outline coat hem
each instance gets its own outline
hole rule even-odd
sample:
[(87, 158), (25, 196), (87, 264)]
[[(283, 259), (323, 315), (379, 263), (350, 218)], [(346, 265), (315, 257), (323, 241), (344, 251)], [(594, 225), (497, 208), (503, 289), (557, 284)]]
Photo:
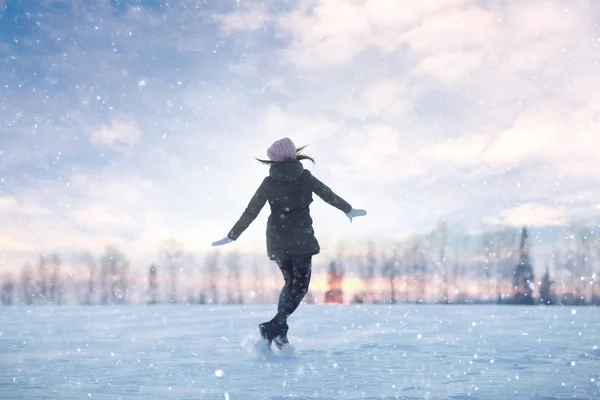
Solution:
[(319, 254), (320, 254), (320, 250), (315, 250), (315, 251), (307, 253), (297, 254), (290, 254), (289, 256), (277, 257), (277, 255), (271, 254), (267, 254), (269, 258), (269, 259), (274, 261), (278, 259), (282, 260), (283, 259), (289, 259), (305, 257), (312, 256)]

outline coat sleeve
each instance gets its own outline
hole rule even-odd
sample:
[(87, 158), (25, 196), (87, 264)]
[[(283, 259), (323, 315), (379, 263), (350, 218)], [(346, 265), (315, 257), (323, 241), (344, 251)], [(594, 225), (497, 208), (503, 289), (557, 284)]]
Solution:
[(315, 177), (311, 174), (312, 185), (312, 189), (314, 193), (318, 195), (321, 199), (332, 206), (337, 208), (345, 213), (351, 212), (352, 207), (349, 203), (339, 196), (333, 192), (330, 188)]
[(230, 239), (235, 240), (242, 234), (257, 217), (267, 201), (267, 196), (265, 188), (265, 178), (251, 199), (245, 210), (239, 219), (227, 235)]

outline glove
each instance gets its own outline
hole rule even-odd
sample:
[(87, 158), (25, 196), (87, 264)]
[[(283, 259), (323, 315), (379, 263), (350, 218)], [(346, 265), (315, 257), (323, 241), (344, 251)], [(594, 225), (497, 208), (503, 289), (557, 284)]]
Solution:
[(366, 210), (360, 209), (353, 209), (345, 215), (349, 218), (350, 222), (352, 222), (352, 218), (359, 216), (363, 216), (367, 215), (367, 214)]
[(226, 237), (224, 238), (219, 240), (212, 243), (212, 246), (218, 246), (226, 244), (233, 242), (233, 240), (228, 237)]

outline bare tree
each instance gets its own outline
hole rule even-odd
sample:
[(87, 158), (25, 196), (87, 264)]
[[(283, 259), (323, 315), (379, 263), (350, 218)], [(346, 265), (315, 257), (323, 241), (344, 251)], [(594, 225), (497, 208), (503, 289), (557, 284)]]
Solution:
[(495, 276), (495, 267), (496, 251), (495, 236), (493, 232), (484, 232), (482, 236), (483, 256), (482, 264), (483, 266), (483, 275), (486, 282), (486, 294), (483, 296), (489, 300), (493, 299), (493, 279)]
[(49, 259), (50, 263), (49, 290), (49, 299), (51, 304), (58, 305), (62, 304), (63, 284), (60, 275), (60, 257), (56, 254), (52, 254)]
[(595, 267), (592, 278), (592, 305), (600, 305), (600, 295), (596, 293), (596, 288), (598, 285), (598, 280), (600, 280), (600, 231), (595, 229), (594, 245), (596, 250), (596, 260)]
[(38, 274), (37, 285), (38, 289), (37, 296), (38, 303), (43, 303), (60, 304), (62, 300), (62, 283), (60, 279), (60, 258), (56, 253), (48, 255), (43, 253), (40, 257), (38, 265)]
[(584, 222), (572, 222), (566, 227), (564, 237), (564, 261), (561, 267), (563, 278), (562, 282), (566, 292), (563, 296), (563, 302), (576, 305), (585, 304), (593, 299), (594, 295), (594, 284), (593, 280), (594, 268), (592, 259), (594, 240), (594, 229), (588, 228)]
[(50, 283), (49, 282), (50, 268), (48, 258), (44, 253), (40, 257), (38, 264), (38, 272), (37, 285), (38, 291), (36, 294), (37, 302), (41, 302), (44, 303), (48, 302), (49, 288)]
[(424, 265), (425, 259), (424, 252), (418, 239), (416, 238), (411, 238), (406, 244), (406, 248), (401, 259), (397, 265), (402, 271), (401, 275), (403, 276), (402, 284), (404, 291), (404, 302), (413, 302), (418, 303), (424, 300), (423, 295), (425, 292), (424, 284), (425, 285), (423, 273), (424, 273)]
[[(101, 267), (100, 274), (100, 292), (101, 290), (100, 299), (100, 303), (105, 305), (109, 303), (109, 274), (112, 272), (108, 270), (109, 264), (102, 259), (100, 262)], [(112, 279), (112, 274), (110, 278)]]
[[(329, 304), (342, 304), (344, 301), (344, 291), (343, 284), (345, 277), (345, 265), (344, 263), (347, 245), (345, 241), (339, 241), (337, 247), (337, 255), (330, 261), (326, 276), (327, 282), (327, 289), (324, 294), (324, 303)], [(314, 303), (315, 299), (310, 290), (305, 299), (305, 303)]]
[(172, 239), (170, 239), (163, 242), (162, 245), (161, 254), (162, 262), (165, 268), (169, 273), (169, 279), (170, 281), (168, 299), (170, 303), (178, 303), (177, 284), (177, 280), (178, 274), (182, 268), (183, 256), (183, 247), (181, 243)]
[(196, 295), (198, 284), (197, 274), (198, 270), (198, 263), (195, 257), (192, 253), (185, 253), (183, 257), (183, 271), (184, 277), (186, 284), (186, 295), (188, 304), (198, 303), (199, 301)]
[(30, 305), (34, 303), (34, 298), (37, 292), (37, 289), (34, 281), (32, 272), (31, 268), (29, 264), (25, 264), (22, 269), (21, 274), (21, 289), (22, 297), (21, 301), (26, 305)]
[(443, 304), (449, 304), (449, 265), (447, 261), (448, 235), (448, 230), (447, 223), (444, 219), (440, 219), (437, 224), (436, 230), (434, 233), (433, 238), (434, 244), (437, 249), (437, 258), (435, 262), (443, 278)]
[(197, 304), (207, 304), (207, 298), (206, 287), (204, 283), (206, 280), (206, 275), (204, 272), (204, 267), (206, 266), (199, 262), (193, 264), (201, 278), (198, 286), (194, 289), (197, 291)]
[(396, 273), (397, 277), (401, 278), (401, 286), (399, 290), (395, 290), (399, 301), (404, 303), (408, 303), (409, 299), (408, 280), (411, 273), (412, 267), (411, 254), (412, 250), (409, 243), (404, 242), (396, 248), (396, 258), (397, 262), (396, 267)]
[(158, 304), (158, 288), (157, 269), (156, 265), (152, 264), (148, 269), (148, 290), (149, 298), (148, 304)]
[(130, 266), (130, 262), (128, 261), (123, 253), (120, 253), (121, 258), (119, 263), (118, 270), (118, 279), (116, 283), (116, 292), (117, 303), (122, 304), (128, 302), (128, 293), (129, 277), (128, 275)]
[(241, 269), (239, 259), (239, 253), (236, 251), (229, 254), (226, 264), (227, 270), (227, 304), (242, 304), (243, 302), (241, 280)]
[[(345, 276), (344, 267), (342, 261), (345, 249), (345, 243), (338, 243), (338, 253), (337, 257), (329, 262), (329, 267), (327, 270), (327, 289), (324, 294), (323, 302), (327, 304), (342, 304), (344, 301), (344, 290), (343, 286), (344, 282), (344, 274)], [(311, 302), (311, 299), (307, 300)]]
[(374, 241), (370, 240), (367, 245), (367, 253), (364, 261), (360, 260), (358, 265), (359, 271), (359, 276), (362, 282), (362, 302), (375, 302), (374, 289), (375, 272), (377, 261), (376, 254), (377, 250)]
[(411, 257), (414, 262), (413, 267), (413, 272), (414, 280), (416, 291), (416, 296), (415, 303), (424, 303), (426, 300), (427, 291), (426, 278), (428, 273), (427, 262), (423, 246), (419, 241), (415, 241), (412, 251), (412, 257)]
[(561, 265), (563, 284), (565, 287), (565, 292), (562, 298), (562, 302), (566, 304), (579, 304), (580, 302), (578, 277), (580, 274), (578, 262), (580, 258), (578, 251), (577, 236), (574, 222), (572, 223), (564, 229), (562, 246), (564, 251), (562, 265)]
[(0, 300), (3, 305), (11, 305), (13, 304), (15, 284), (14, 283), (13, 278), (9, 273), (5, 273), (2, 279), (2, 284), (0, 288)]
[(580, 223), (575, 229), (576, 233), (577, 251), (577, 262), (579, 274), (578, 277), (578, 284), (584, 286), (581, 290), (579, 297), (581, 303), (586, 304), (591, 303), (593, 296), (593, 285), (592, 281), (593, 269), (592, 256), (593, 234), (593, 230), (587, 227), (584, 223)]
[(90, 305), (94, 303), (94, 295), (96, 291), (95, 287), (96, 283), (97, 263), (92, 254), (88, 251), (81, 251), (73, 254), (72, 259), (75, 264), (79, 267), (84, 267), (87, 271), (86, 280), (86, 284), (85, 293), (82, 300), (80, 300), (82, 304), (86, 305)]
[(398, 274), (400, 262), (398, 253), (400, 250), (400, 244), (395, 244), (390, 254), (385, 254), (382, 258), (382, 276), (388, 280), (389, 285), (390, 297), (389, 302), (393, 304), (397, 303), (395, 283), (396, 278)]
[(516, 261), (513, 260), (514, 250), (514, 240), (516, 236), (512, 230), (506, 230), (501, 227), (497, 227), (495, 231), (491, 233), (489, 245), (490, 251), (489, 253), (491, 274), (495, 285), (495, 294), (496, 302), (501, 303), (504, 297), (503, 288), (505, 286), (504, 282), (512, 278), (512, 269)]
[[(557, 279), (563, 272), (563, 267), (561, 255), (561, 251), (556, 244), (553, 249), (552, 256), (553, 261), (555, 278)], [(563, 300), (563, 296), (555, 292), (556, 299), (557, 303), (562, 304)], [(564, 293), (566, 288), (565, 284), (564, 279), (560, 279), (561, 289), (560, 287), (561, 293)], [(559, 282), (554, 282), (557, 283)]]
[(264, 299), (264, 279), (263, 275), (259, 269), (259, 265), (255, 258), (252, 265), (253, 285), (253, 290), (255, 294), (255, 298), (261, 303)]
[(463, 231), (459, 228), (455, 228), (452, 235), (448, 237), (448, 244), (447, 259), (448, 269), (451, 273), (451, 283), (454, 288), (454, 292), (452, 298), (454, 302), (463, 300), (464, 293), (462, 291), (461, 283), (466, 277), (467, 254), (469, 247), (470, 237)]
[(108, 246), (104, 254), (101, 259), (102, 281), (102, 304), (120, 304), (125, 303), (127, 298), (128, 278), (129, 262), (123, 253), (113, 246)]
[(218, 303), (218, 292), (217, 287), (220, 273), (219, 258), (219, 252), (216, 250), (206, 256), (205, 265), (207, 279), (209, 296), (207, 300), (209, 303), (216, 304)]

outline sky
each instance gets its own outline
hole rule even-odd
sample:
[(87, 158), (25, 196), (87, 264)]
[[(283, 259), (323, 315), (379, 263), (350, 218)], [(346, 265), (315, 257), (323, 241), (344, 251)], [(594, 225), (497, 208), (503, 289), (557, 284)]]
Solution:
[[(393, 240), (432, 229), (441, 217), (470, 229), (496, 225), (550, 227), (576, 220), (598, 221), (600, 192), (600, 4), (594, 1), (523, 1), (451, 0), (424, 2), (385, 0), (212, 1), (0, 1), (0, 269), (11, 269), (43, 252), (87, 249), (96, 253), (113, 243), (143, 266), (154, 259), (162, 241), (175, 237), (187, 250), (201, 254), (212, 250), (210, 243), (227, 235), (269, 169), (254, 159), (265, 158), (270, 143), (287, 136), (317, 160), (304, 166), (351, 204), (369, 214), (350, 223), (344, 214), (315, 197), (312, 209), (316, 232), (325, 252), (334, 250), (338, 241)], [(268, 206), (235, 244), (223, 249), (265, 254), (264, 233)]]

